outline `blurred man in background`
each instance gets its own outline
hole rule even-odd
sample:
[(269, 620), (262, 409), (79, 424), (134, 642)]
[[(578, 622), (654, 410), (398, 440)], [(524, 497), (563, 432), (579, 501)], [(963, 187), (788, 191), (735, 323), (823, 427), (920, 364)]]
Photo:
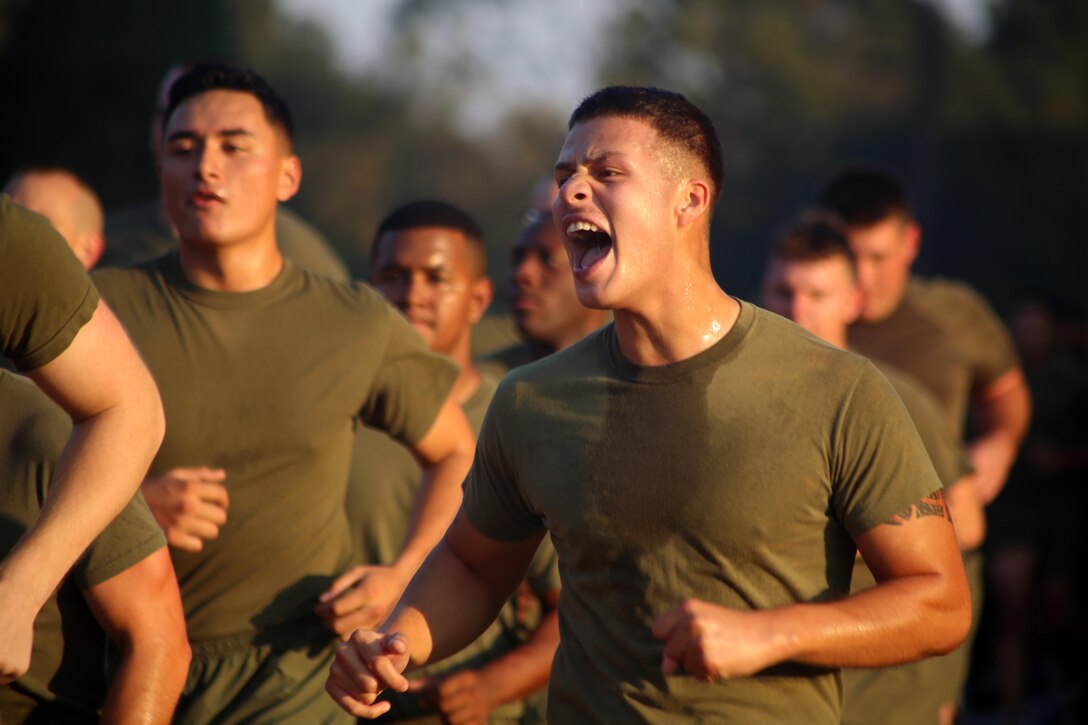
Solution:
[[(841, 217), (857, 260), (859, 289), (862, 297), (860, 318), (848, 331), (849, 344), (860, 353), (887, 362), (913, 376), (929, 390), (941, 404), (953, 429), (966, 441), (973, 472), (971, 479), (985, 505), (993, 501), (1003, 487), (1028, 424), (1032, 403), (1009, 333), (982, 298), (965, 284), (940, 279), (924, 280), (910, 274), (920, 246), (921, 228), (913, 216), (905, 190), (895, 177), (876, 168), (841, 169), (824, 187), (821, 204)], [(983, 562), (978, 550), (968, 552), (965, 560), (972, 587), (976, 629), (980, 618), (983, 595)], [(943, 719), (950, 722), (956, 703), (948, 702)], [(969, 668), (965, 662), (957, 689), (962, 689)], [(970, 647), (959, 650), (969, 660)]]
[[(473, 327), (489, 304), (494, 291), (486, 273), (485, 247), (479, 225), (463, 211), (444, 202), (424, 200), (398, 207), (381, 222), (372, 245), (373, 285), (407, 317), (432, 350), (458, 363), (461, 370), (451, 395), (462, 407), (476, 434), (498, 382), (472, 364), (470, 339)], [(560, 586), (555, 551), (546, 537), (529, 568), (524, 589), (532, 600), (529, 607), (509, 601), (481, 637), (455, 655), (413, 673), (412, 693), (390, 693), (392, 719), (416, 722), (531, 723), (529, 716), (542, 709), (541, 699), (559, 637), (556, 609)], [(409, 452), (383, 432), (362, 426), (357, 436), (348, 495), (348, 516), (356, 543), (357, 561), (364, 565), (340, 578), (327, 593), (319, 611), (344, 639), (360, 626), (372, 627), (381, 622), (373, 617), (354, 616), (351, 585), (372, 565), (386, 565), (396, 556), (407, 531), (422, 471)], [(524, 622), (526, 609), (537, 614), (532, 622)]]
[(59, 168), (25, 168), (17, 172), (8, 180), (3, 189), (17, 203), (30, 210), (45, 216), (66, 241), (86, 270), (93, 269), (104, 252), (103, 216), (102, 207), (96, 194), (88, 185), (70, 171)]
[[(861, 302), (855, 259), (840, 221), (829, 213), (813, 212), (803, 215), (781, 235), (771, 259), (763, 284), (763, 303), (769, 310), (785, 316), (832, 345), (847, 348), (847, 327), (857, 319)], [(942, 705), (958, 695), (955, 684), (963, 680), (967, 657), (948, 655), (890, 668), (843, 670), (845, 701), (842, 722), (852, 724), (912, 725), (938, 722)], [(979, 495), (970, 481), (971, 470), (961, 443), (932, 394), (906, 374), (881, 361), (873, 361), (894, 386), (912, 418), (943, 486), (961, 549), (974, 551), (985, 537), (985, 516)], [(856, 559), (850, 590), (862, 591), (876, 584), (872, 573), (860, 557)]]

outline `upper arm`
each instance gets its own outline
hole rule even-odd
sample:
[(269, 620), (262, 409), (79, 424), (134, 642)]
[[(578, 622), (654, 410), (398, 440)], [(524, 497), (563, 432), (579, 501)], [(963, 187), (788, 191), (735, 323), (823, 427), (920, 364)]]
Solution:
[(980, 415), (982, 425), (989, 428), (997, 426), (1004, 428), (1018, 439), (1026, 432), (1031, 413), (1031, 397), (1025, 376), (1019, 367), (1014, 367), (975, 392), (973, 399), (975, 411)]
[(865, 562), (878, 582), (916, 576), (935, 575), (947, 580), (949, 595), (956, 597), (967, 596), (962, 560), (948, 508), (941, 491), (937, 490), (892, 516), (889, 520), (855, 537), (855, 542)]
[(123, 650), (142, 642), (184, 642), (186, 638), (185, 624), (176, 577), (167, 548), (161, 547), (129, 568), (106, 580), (83, 591), (83, 596), (96, 619), (114, 642)]
[(163, 412), (157, 389), (151, 376), (116, 317), (104, 302), (100, 302), (91, 319), (81, 328), (67, 348), (51, 361), (27, 374), (78, 423), (97, 414), (122, 405), (129, 405), (131, 410), (140, 412), (146, 417), (149, 434), (157, 431), (160, 442), (163, 426)]

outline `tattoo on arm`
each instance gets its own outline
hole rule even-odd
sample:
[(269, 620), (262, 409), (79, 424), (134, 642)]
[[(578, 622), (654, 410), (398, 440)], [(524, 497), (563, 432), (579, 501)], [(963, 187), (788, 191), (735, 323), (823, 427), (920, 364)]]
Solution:
[(888, 523), (896, 525), (902, 525), (916, 518), (921, 518), (929, 516), (938, 516), (951, 521), (951, 516), (941, 490), (937, 490), (922, 498), (914, 504), (893, 515)]

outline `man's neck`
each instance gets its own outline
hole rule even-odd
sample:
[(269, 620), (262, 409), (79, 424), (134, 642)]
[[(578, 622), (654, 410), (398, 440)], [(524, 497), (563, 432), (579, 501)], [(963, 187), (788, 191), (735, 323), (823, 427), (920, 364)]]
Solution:
[(630, 361), (641, 365), (654, 366), (675, 363), (690, 358), (711, 347), (725, 336), (739, 317), (740, 304), (722, 290), (711, 279), (699, 285), (691, 285), (684, 295), (656, 304), (651, 303), (636, 309), (615, 309), (615, 327), (620, 350)]
[(459, 365), (459, 374), (452, 387), (450, 395), (458, 405), (464, 405), (479, 389), (481, 385), (481, 374), (472, 362), (471, 347), (471, 336), (468, 332), (455, 344), (454, 349), (449, 352), (447, 357)]
[(266, 241), (220, 246), (180, 243), (179, 256), (182, 269), (187, 279), (198, 286), (210, 290), (233, 292), (250, 292), (266, 287), (273, 281), (283, 268), (284, 260), (273, 238), (271, 242)]

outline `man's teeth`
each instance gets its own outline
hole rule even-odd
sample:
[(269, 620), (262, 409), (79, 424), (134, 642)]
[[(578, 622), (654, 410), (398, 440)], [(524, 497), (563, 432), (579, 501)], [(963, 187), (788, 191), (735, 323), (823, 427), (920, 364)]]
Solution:
[(566, 231), (567, 234), (572, 234), (579, 231), (595, 232), (599, 232), (601, 231), (596, 225), (589, 222), (577, 221), (569, 224)]

